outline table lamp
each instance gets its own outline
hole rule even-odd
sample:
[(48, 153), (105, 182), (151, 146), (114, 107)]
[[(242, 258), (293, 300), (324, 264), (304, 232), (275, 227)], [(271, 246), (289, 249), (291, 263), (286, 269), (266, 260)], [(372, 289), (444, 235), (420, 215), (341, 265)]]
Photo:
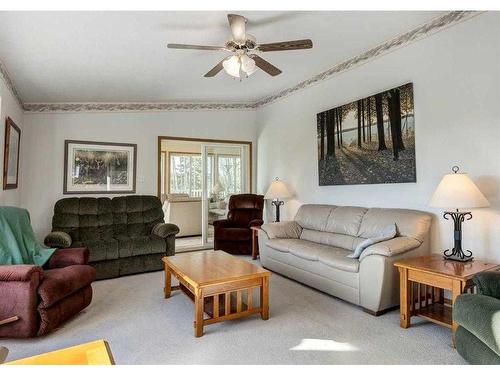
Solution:
[(212, 191), (217, 200), (219, 197), (220, 193), (225, 192), (225, 188), (224, 187), (220, 181), (217, 181), (215, 185), (213, 186)]
[[(434, 207), (447, 208), (443, 216), (446, 220), (451, 219), (454, 221), (454, 248), (444, 251), (444, 259), (466, 262), (473, 259), (471, 251), (462, 249), (462, 222), (472, 219), (472, 213), (466, 209), (484, 207), (489, 207), (488, 201), (469, 177), (466, 173), (459, 173), (459, 167), (455, 165), (452, 169), (453, 173), (444, 176), (434, 193), (430, 201), (429, 206)], [(455, 209), (455, 211), (450, 210)]]
[(284, 204), (283, 199), (287, 199), (292, 197), (292, 195), (283, 181), (276, 177), (269, 187), (263, 199), (272, 199), (272, 203), (276, 208), (276, 222), (280, 222), (280, 206)]

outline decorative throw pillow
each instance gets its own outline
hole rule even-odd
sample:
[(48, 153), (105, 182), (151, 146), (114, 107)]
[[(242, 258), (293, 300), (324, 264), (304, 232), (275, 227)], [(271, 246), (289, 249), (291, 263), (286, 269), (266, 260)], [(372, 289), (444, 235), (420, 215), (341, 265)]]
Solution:
[(44, 242), (46, 246), (54, 248), (65, 248), (71, 246), (72, 242), (71, 236), (68, 234), (64, 232), (59, 231), (55, 231), (46, 236)]
[(396, 237), (397, 233), (396, 224), (390, 224), (382, 230), (378, 237), (373, 238), (369, 238), (365, 240), (358, 244), (352, 254), (347, 255), (348, 258), (358, 259), (364, 250), (368, 247), (376, 243), (388, 240)]

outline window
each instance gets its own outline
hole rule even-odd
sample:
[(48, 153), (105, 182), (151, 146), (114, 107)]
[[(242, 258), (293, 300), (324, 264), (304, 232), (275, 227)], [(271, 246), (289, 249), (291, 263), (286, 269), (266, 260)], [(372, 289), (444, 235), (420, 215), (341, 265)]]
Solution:
[(177, 154), (170, 153), (170, 180), (169, 189), (170, 193), (182, 193), (189, 194), (190, 197), (201, 197), (202, 193), (202, 162), (200, 154)]
[[(170, 153), (170, 177), (169, 192), (176, 194), (189, 194), (190, 197), (198, 198), (202, 196), (202, 185), (203, 181), (202, 168), (202, 161), (201, 154), (196, 154)], [(213, 171), (213, 155), (209, 155), (207, 163), (209, 171)], [(213, 173), (209, 173), (207, 176), (207, 183), (210, 188), (214, 185), (212, 179)]]
[[(202, 165), (202, 159), (201, 154), (193, 153), (175, 153), (169, 153), (169, 193), (180, 194), (189, 194), (189, 196), (197, 198), (202, 196), (202, 186), (203, 182)], [(207, 165), (208, 169), (207, 178), (207, 184), (210, 195), (214, 185), (219, 181), (224, 188), (224, 195), (238, 194), (242, 192), (241, 179), (241, 157), (237, 155), (214, 154), (212, 153), (208, 155)]]
[(227, 194), (237, 194), (241, 193), (241, 156), (225, 155), (217, 155), (218, 169), (218, 178), (219, 180), (225, 188)]

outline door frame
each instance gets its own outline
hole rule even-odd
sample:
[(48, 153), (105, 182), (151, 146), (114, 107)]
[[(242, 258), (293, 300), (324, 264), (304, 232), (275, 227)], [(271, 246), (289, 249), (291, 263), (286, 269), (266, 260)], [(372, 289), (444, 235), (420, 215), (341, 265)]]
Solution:
[[(248, 144), (242, 143), (236, 144), (205, 142), (201, 143), (202, 170), (206, 171), (209, 152), (209, 148), (222, 148), (226, 147), (239, 149), (241, 181), (240, 179), (241, 184), (240, 188), (241, 193), (246, 193), (251, 192), (251, 185), (248, 180), (250, 173), (246, 159), (250, 156), (250, 151)], [(209, 201), (207, 180), (208, 174), (203, 172), (202, 181), (202, 246), (204, 247), (214, 245), (214, 243), (208, 241), (208, 227)], [(216, 162), (216, 158), (212, 161), (215, 165), (214, 171), (218, 169), (218, 165)], [(217, 174), (211, 177), (213, 182), (216, 181), (215, 177)], [(248, 149), (248, 157), (246, 152)]]
[(241, 144), (248, 145), (249, 149), (249, 182), (250, 192), (253, 192), (253, 162), (252, 141), (227, 140), (215, 139), (195, 138), (187, 137), (165, 136), (158, 136), (157, 155), (157, 196), (161, 201), (161, 144), (163, 140), (189, 141), (194, 142), (210, 143), (233, 144)]

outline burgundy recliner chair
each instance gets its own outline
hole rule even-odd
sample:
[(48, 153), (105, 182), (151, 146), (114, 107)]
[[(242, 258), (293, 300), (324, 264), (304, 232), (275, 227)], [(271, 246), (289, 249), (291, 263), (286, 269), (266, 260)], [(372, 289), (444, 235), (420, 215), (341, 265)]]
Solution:
[(250, 227), (255, 226), (259, 226), (263, 224), (263, 216), (264, 196), (252, 194), (241, 194), (231, 196), (229, 202), (227, 219), (219, 220), (214, 221), (214, 250), (223, 250), (232, 254), (251, 254), (252, 250), (252, 232)]
[(35, 265), (0, 265), (0, 322), (4, 320), (4, 324), (0, 324), (0, 337), (30, 337), (43, 335), (53, 330), (89, 305), (92, 298), (91, 282), (94, 281), (96, 273), (94, 268), (88, 265), (89, 251), (85, 248), (57, 249), (43, 268)]

